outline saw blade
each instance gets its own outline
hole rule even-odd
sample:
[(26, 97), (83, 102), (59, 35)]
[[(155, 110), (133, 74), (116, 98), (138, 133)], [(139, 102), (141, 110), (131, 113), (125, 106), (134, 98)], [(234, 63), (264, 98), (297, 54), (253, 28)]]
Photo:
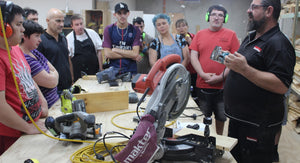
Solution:
[(145, 114), (149, 114), (153, 115), (156, 119), (156, 125), (158, 141), (163, 137), (164, 131), (164, 126), (167, 120), (172, 120), (177, 118), (184, 110), (188, 101), (190, 93), (190, 77), (189, 73), (182, 64), (177, 64), (177, 63), (170, 66), (165, 73), (161, 79), (158, 85), (155, 89), (146, 107)]

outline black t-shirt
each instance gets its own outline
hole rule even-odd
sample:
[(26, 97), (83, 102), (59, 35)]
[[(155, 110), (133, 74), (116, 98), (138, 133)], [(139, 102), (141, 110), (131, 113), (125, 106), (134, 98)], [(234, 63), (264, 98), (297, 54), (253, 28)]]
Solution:
[[(241, 75), (231, 70), (227, 77), (224, 89), (225, 112), (228, 117), (255, 125), (260, 126), (260, 125), (267, 126), (280, 124), (283, 118), (284, 108), (284, 95), (273, 93), (259, 87)], [(249, 34), (242, 43), (238, 51), (241, 54), (245, 56), (248, 64), (258, 70), (272, 73), (278, 77), (288, 88), (292, 81), (293, 72), (296, 58), (294, 49), (287, 37), (281, 32), (278, 26), (276, 26), (260, 37), (254, 40), (255, 32)]]
[(59, 82), (57, 87), (59, 92), (63, 90), (63, 89), (67, 89), (71, 87), (72, 83), (72, 79), (70, 70), (69, 61), (69, 53), (66, 39), (63, 35), (59, 35), (58, 41), (52, 36), (46, 32), (40, 36), (42, 41), (39, 45), (38, 49), (49, 61), (56, 69), (58, 71), (59, 77)]

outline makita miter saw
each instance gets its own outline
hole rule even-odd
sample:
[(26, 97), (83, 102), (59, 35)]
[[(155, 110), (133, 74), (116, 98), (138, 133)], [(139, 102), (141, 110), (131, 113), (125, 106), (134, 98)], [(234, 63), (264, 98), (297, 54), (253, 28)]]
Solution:
[(190, 77), (189, 73), (183, 65), (179, 64), (181, 60), (179, 55), (171, 54), (157, 61), (148, 74), (137, 74), (132, 81), (132, 86), (135, 91), (146, 94), (152, 95), (148, 103), (143, 116), (142, 116), (134, 134), (125, 148), (114, 157), (121, 162), (150, 162), (161, 159), (164, 155), (167, 147), (162, 144), (165, 131), (165, 124), (167, 120), (175, 120), (184, 110), (188, 101), (190, 93)]

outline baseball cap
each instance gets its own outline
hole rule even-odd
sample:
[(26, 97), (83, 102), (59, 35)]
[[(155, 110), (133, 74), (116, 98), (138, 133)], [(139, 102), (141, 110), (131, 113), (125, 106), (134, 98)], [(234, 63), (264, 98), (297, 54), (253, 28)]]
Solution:
[(116, 13), (121, 10), (123, 9), (127, 11), (128, 13), (129, 10), (127, 4), (126, 4), (122, 2), (121, 2), (115, 5), (115, 13)]

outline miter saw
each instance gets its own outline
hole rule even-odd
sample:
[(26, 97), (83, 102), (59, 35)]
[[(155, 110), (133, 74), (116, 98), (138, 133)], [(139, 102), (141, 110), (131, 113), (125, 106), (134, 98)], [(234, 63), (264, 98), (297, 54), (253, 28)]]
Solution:
[(162, 143), (165, 131), (165, 124), (167, 120), (175, 120), (184, 110), (188, 101), (190, 92), (190, 77), (189, 73), (186, 69), (180, 62), (181, 60), (179, 55), (171, 54), (157, 61), (148, 74), (137, 74), (132, 81), (132, 86), (135, 91), (146, 94), (152, 95), (147, 105), (143, 116), (142, 116), (134, 134), (125, 148), (114, 157), (121, 162), (150, 162), (161, 159), (166, 151), (166, 147)]

